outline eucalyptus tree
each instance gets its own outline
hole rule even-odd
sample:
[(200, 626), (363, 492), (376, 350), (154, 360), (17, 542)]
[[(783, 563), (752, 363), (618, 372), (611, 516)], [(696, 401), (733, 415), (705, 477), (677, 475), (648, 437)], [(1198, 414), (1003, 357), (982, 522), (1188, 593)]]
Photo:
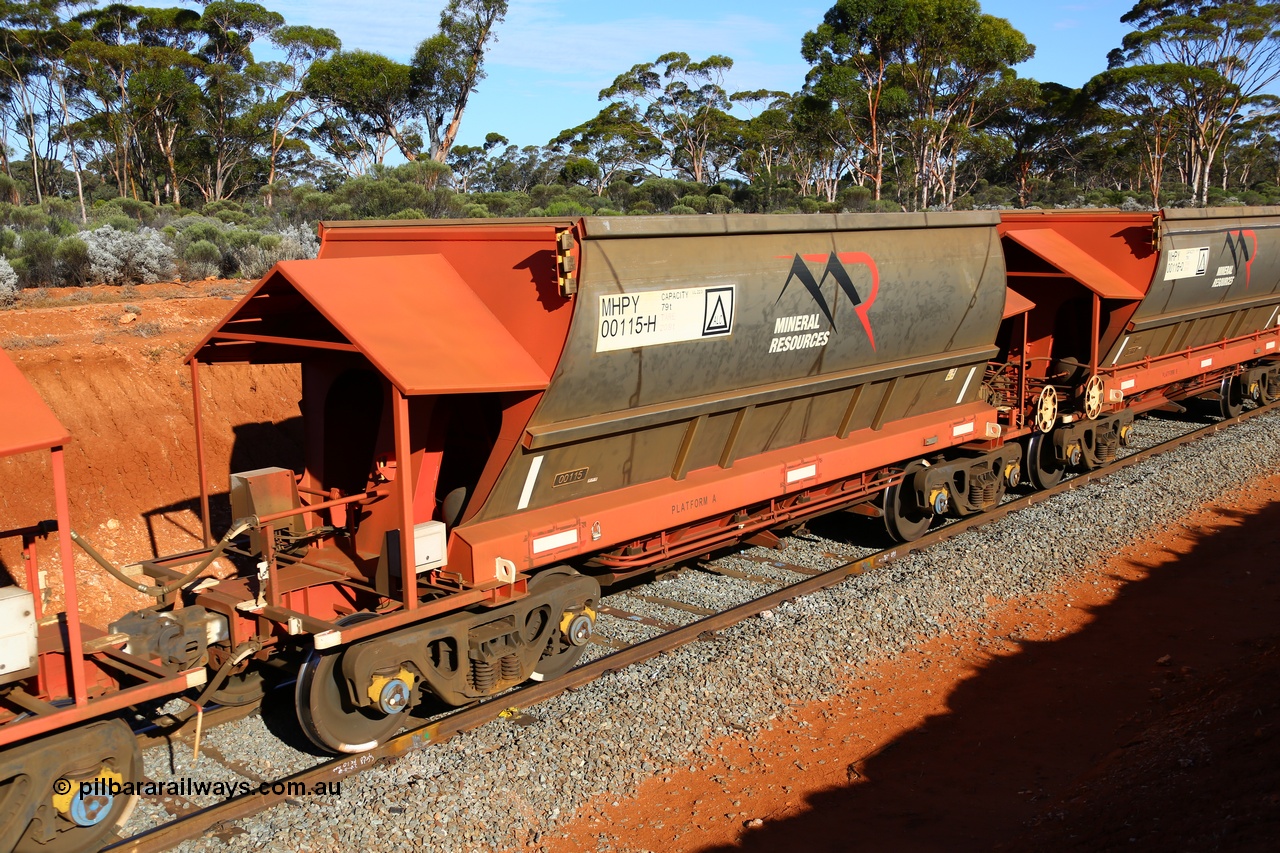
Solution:
[(178, 149), (186, 140), (179, 131), (194, 125), (201, 93), (197, 81), (205, 62), (194, 54), (203, 40), (197, 11), (177, 8), (159, 9), (114, 4), (85, 11), (74, 18), (86, 34), (67, 49), (67, 62), (75, 68), (86, 91), (100, 103), (102, 120), (86, 124), (107, 138), (112, 170), (121, 196), (149, 196), (157, 205), (166, 199), (180, 206), (182, 178), (178, 166)]
[(1019, 207), (1028, 207), (1035, 183), (1051, 181), (1065, 159), (1065, 152), (1081, 129), (1081, 120), (1090, 107), (1079, 90), (1053, 83), (1041, 83), (1026, 78), (1010, 89), (1010, 100), (987, 122), (986, 131), (993, 136), (1006, 142), (1008, 147), (1007, 165), (1013, 181)]
[(1149, 188), (1153, 207), (1159, 208), (1169, 152), (1177, 136), (1185, 133), (1182, 123), (1185, 114), (1169, 107), (1178, 100), (1186, 78), (1184, 71), (1169, 63), (1134, 66), (1118, 66), (1094, 77), (1084, 88), (1085, 95), (1109, 111), (1110, 122), (1115, 128), (1122, 129), (1141, 151), (1141, 170)]
[(249, 119), (268, 132), (264, 147), (266, 159), (266, 184), (264, 188), (264, 203), (269, 208), (273, 206), (278, 173), (287, 154), (292, 153), (300, 157), (307, 155), (306, 146), (300, 137), (309, 129), (319, 110), (318, 104), (305, 95), (304, 82), (314, 62), (324, 59), (341, 49), (341, 42), (332, 29), (285, 25), (272, 31), (268, 37), (273, 45), (284, 54), (284, 60), (264, 62), (256, 66), (254, 78), (261, 96), (251, 111)]
[(918, 205), (923, 208), (938, 201), (950, 205), (956, 196), (957, 165), (970, 135), (1005, 105), (1016, 78), (1010, 67), (1034, 56), (1034, 47), (1007, 20), (982, 13), (977, 0), (906, 0), (902, 24), (911, 37), (900, 47), (897, 68), (908, 96), (909, 121), (904, 132), (914, 155)]
[(607, 106), (594, 117), (578, 126), (563, 131), (548, 143), (548, 148), (594, 164), (595, 172), (585, 181), (599, 197), (613, 181), (644, 172), (662, 153), (662, 147), (653, 136), (645, 131), (638, 117), (627, 107), (614, 103)]
[(38, 203), (43, 200), (43, 162), (52, 159), (53, 135), (44, 132), (50, 122), (55, 121), (56, 97), (51, 77), (53, 65), (64, 41), (60, 28), (62, 10), (78, 4), (62, 0), (0, 0), (0, 108), (0, 121), (5, 129), (0, 138), (7, 137), (7, 128), (13, 126), (24, 140), (30, 161), (33, 190)]
[(902, 112), (906, 99), (902, 74), (896, 73), (895, 64), (901, 61), (911, 35), (907, 21), (908, 7), (902, 0), (840, 0), (824, 14), (823, 23), (803, 37), (801, 55), (813, 66), (806, 80), (806, 90), (820, 101), (830, 105), (830, 119), (838, 135), (833, 141), (845, 140), (865, 152), (860, 177), (870, 183), (875, 199), (880, 200), (885, 174), (885, 165), (894, 129), (891, 117)]
[(361, 50), (339, 52), (313, 62), (303, 85), (304, 92), (319, 103), (327, 115), (312, 135), (332, 155), (347, 164), (349, 173), (362, 174), (370, 164), (382, 164), (393, 142), (407, 160), (412, 161), (421, 155), (422, 140), (414, 121), (418, 113), (412, 97), (411, 68), (379, 54)]
[(509, 145), (509, 140), (497, 132), (490, 132), (481, 146), (456, 145), (451, 149), (447, 161), (453, 185), (458, 192), (465, 193), (470, 190), (472, 182), (481, 178), (491, 166), (490, 157), (497, 147)]
[(206, 201), (228, 198), (244, 187), (251, 175), (246, 168), (266, 132), (252, 110), (267, 93), (259, 84), (260, 69), (254, 63), (251, 45), (258, 38), (270, 35), (285, 24), (282, 16), (258, 4), (236, 0), (200, 0), (205, 6), (198, 25), (205, 39), (197, 54), (204, 63), (200, 70), (199, 137), (193, 140), (193, 159), (187, 180), (200, 191)]
[(448, 0), (441, 13), (438, 33), (418, 44), (412, 62), (412, 98), (424, 121), (430, 144), (430, 157), (441, 164), (445, 162), (456, 139), (469, 98), (485, 75), (483, 67), (487, 47), (496, 39), (495, 27), (505, 19), (509, 0)]
[(733, 60), (727, 56), (715, 55), (696, 63), (684, 52), (668, 52), (654, 62), (638, 64), (614, 80), (613, 84), (600, 92), (600, 98), (618, 105), (637, 117), (639, 130), (663, 146), (664, 153), (673, 168), (685, 174), (694, 182), (703, 183), (717, 170), (714, 147), (723, 140), (732, 119), (726, 112), (733, 104), (723, 85), (724, 74), (732, 68)]
[[(735, 146), (737, 155), (735, 170), (766, 193), (789, 177), (797, 174), (793, 159), (797, 130), (794, 121), (797, 101), (803, 96), (773, 90), (755, 90), (732, 94), (734, 104), (756, 111), (741, 124)], [(802, 193), (807, 190), (812, 182), (801, 180)]]
[[(839, 0), (826, 14), (823, 24), (803, 38), (802, 53), (815, 66), (809, 80), (810, 91), (831, 101), (850, 133), (868, 153), (869, 177), (874, 186), (881, 182), (889, 151), (900, 139), (909, 153), (914, 206), (924, 207), (937, 203), (950, 204), (956, 197), (958, 166), (966, 144), (974, 139), (975, 131), (1003, 106), (1015, 77), (1010, 67), (1034, 56), (1034, 47), (1007, 20), (984, 14), (976, 0)], [(885, 121), (889, 106), (898, 112), (898, 122)]]
[(1120, 19), (1134, 28), (1108, 56), (1109, 71), (1129, 79), (1149, 79), (1148, 94), (1159, 101), (1160, 107), (1176, 114), (1186, 146), (1186, 169), (1197, 204), (1206, 204), (1212, 164), (1224, 142), (1252, 104), (1280, 77), (1280, 5), (1272, 0), (1140, 0)]

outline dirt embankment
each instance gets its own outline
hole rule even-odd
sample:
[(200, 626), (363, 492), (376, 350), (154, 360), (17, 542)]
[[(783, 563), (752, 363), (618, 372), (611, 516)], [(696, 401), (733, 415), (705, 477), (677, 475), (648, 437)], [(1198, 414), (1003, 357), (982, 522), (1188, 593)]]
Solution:
[[(197, 507), (198, 479), (189, 369), (182, 360), (249, 287), (241, 282), (208, 282), (186, 285), (164, 284), (122, 289), (105, 287), (49, 291), (36, 305), (0, 312), (0, 344), (72, 434), (66, 457), (73, 527), (99, 546), (103, 554), (119, 564), (199, 546), (200, 531)], [(275, 464), (295, 467), (300, 461), (298, 422), (299, 381), (296, 366), (218, 366), (201, 370), (208, 475), (212, 492), (226, 492), (228, 472)], [(0, 532), (55, 517), (48, 453), (34, 453), (0, 460)], [(106, 576), (83, 555), (76, 555), (82, 613), (100, 624), (146, 600)], [(25, 585), (20, 546), (13, 538), (0, 538), (0, 585), (11, 579)], [(51, 542), (40, 556), (55, 607), (62, 601), (56, 548)], [(228, 521), (225, 511), (214, 512), (215, 536)]]

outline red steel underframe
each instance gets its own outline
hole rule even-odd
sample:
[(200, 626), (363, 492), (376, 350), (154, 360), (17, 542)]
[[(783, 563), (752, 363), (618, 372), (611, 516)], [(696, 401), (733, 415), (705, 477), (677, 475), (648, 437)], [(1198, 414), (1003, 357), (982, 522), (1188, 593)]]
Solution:
[[(495, 560), (504, 557), (525, 571), (651, 536), (660, 531), (727, 514), (739, 508), (798, 493), (913, 458), (988, 437), (987, 424), (997, 425), (996, 409), (984, 403), (973, 403), (894, 422), (880, 430), (867, 428), (850, 433), (846, 439), (831, 437), (738, 460), (730, 470), (714, 466), (691, 472), (674, 490), (672, 481), (664, 479), (460, 528), (454, 533), (472, 546), (472, 571), (478, 583), (493, 579)], [(561, 547), (540, 547), (539, 543), (559, 534), (566, 543)], [(698, 512), (677, 509), (689, 501)], [(797, 477), (796, 473), (812, 467), (812, 473)], [(598, 523), (600, 536), (593, 539), (593, 529)]]
[(1114, 390), (1128, 397), (1208, 373), (1280, 353), (1280, 326), (1266, 330), (1226, 341), (1192, 348), (1179, 352), (1122, 365), (1100, 368), (1099, 372), (1104, 378), (1104, 386), (1109, 401)]
[[(60, 698), (69, 685), (73, 705), (33, 716), (23, 721), (0, 723), (0, 747), (96, 718), (136, 704), (174, 695), (184, 690), (204, 683), (206, 675), (203, 668), (165, 677), (158, 673), (141, 684), (100, 697), (88, 697), (86, 659), (82, 634), (70, 531), (69, 507), (63, 447), (50, 447), (60, 557), (64, 590), (65, 621), (41, 633), (38, 655), (36, 701)], [(33, 594), (34, 611), (38, 622), (43, 618), (35, 537), (41, 529), (29, 527), (9, 533), (22, 537), (27, 587)], [(105, 658), (110, 653), (104, 650), (91, 653), (92, 657)], [(137, 662), (145, 670), (146, 662)], [(54, 673), (65, 673), (61, 679)]]

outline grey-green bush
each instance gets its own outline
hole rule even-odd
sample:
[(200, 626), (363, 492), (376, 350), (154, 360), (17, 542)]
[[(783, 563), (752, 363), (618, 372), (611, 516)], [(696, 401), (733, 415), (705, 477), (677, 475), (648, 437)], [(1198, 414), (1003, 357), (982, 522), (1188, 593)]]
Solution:
[(0, 308), (6, 308), (12, 306), (16, 301), (18, 290), (18, 276), (5, 257), (0, 256)]
[(149, 228), (142, 228), (136, 233), (121, 232), (107, 225), (94, 230), (83, 232), (81, 238), (88, 248), (92, 276), (97, 281), (110, 284), (123, 284), (135, 282), (150, 283), (173, 277), (176, 272), (173, 250), (166, 244), (159, 233)]

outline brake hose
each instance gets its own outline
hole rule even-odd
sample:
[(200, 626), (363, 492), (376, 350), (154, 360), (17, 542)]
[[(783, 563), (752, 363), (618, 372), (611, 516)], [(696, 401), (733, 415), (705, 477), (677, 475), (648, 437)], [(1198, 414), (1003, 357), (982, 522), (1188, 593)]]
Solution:
[(184, 576), (162, 586), (157, 586), (138, 582), (113, 565), (95, 549), (92, 545), (73, 530), (70, 531), (70, 538), (90, 557), (112, 576), (129, 587), (155, 598), (159, 598), (177, 591), (185, 586), (197, 577), (216, 559), (220, 556), (234, 538), (256, 525), (256, 517), (238, 519), (205, 558)]

